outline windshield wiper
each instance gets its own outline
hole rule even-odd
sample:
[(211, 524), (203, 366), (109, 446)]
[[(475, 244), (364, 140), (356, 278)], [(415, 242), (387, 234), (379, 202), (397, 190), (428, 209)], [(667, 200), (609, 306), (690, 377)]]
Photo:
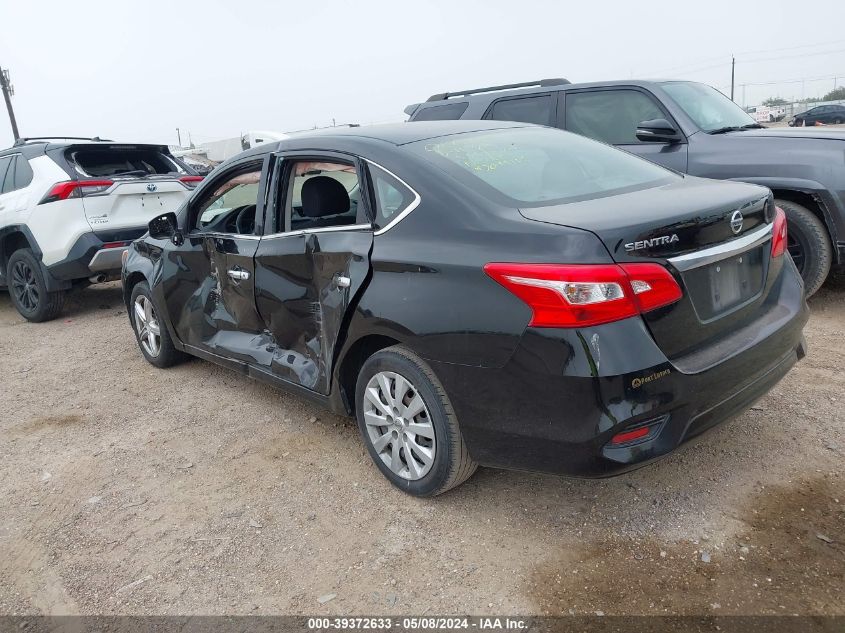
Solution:
[(738, 126), (727, 126), (709, 131), (707, 133), (712, 135), (717, 134), (722, 134), (727, 132), (740, 131), (744, 130), (751, 129), (763, 128), (763, 126), (757, 123), (751, 123), (746, 125)]

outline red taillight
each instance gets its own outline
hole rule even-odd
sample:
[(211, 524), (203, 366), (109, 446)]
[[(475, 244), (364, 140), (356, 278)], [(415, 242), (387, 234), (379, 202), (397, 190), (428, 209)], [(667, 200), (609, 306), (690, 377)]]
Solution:
[(179, 180), (185, 187), (189, 189), (193, 189), (203, 180), (204, 176), (194, 175), (180, 177)]
[(114, 184), (112, 180), (86, 180), (82, 181), (67, 181), (56, 183), (38, 204), (42, 204), (60, 200), (65, 200), (69, 198), (76, 198), (105, 192)]
[(648, 436), (652, 428), (648, 426), (644, 426), (632, 430), (616, 434), (610, 439), (610, 444), (615, 445), (625, 444)]
[(648, 263), (635, 263), (631, 264), (619, 264), (629, 279), (635, 300), (641, 313), (645, 313), (678, 301), (682, 296), (681, 288), (668, 270), (660, 265)]
[(681, 298), (681, 289), (668, 270), (657, 264), (613, 264), (587, 265), (488, 263), (484, 268), (484, 272), (525, 302), (534, 311), (529, 325), (533, 327), (583, 327), (620, 320), (667, 305)]
[(775, 214), (773, 221), (773, 232), (771, 250), (771, 257), (774, 258), (781, 256), (785, 252), (787, 243), (787, 225), (786, 214), (780, 207), (776, 207)]

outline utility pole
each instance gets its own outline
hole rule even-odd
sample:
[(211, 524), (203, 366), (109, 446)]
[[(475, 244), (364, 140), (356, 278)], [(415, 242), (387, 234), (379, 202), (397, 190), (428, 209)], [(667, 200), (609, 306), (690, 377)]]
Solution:
[(176, 129), (177, 132), (178, 144), (181, 149), (182, 146), (180, 129), (178, 126)]
[(14, 93), (13, 87), (10, 83), (8, 70), (4, 70), (0, 67), (0, 86), (2, 90), (6, 105), (11, 125), (14, 140), (17, 141), (20, 137), (13, 109), (11, 101), (11, 97)]
[(735, 58), (736, 57), (732, 56), (731, 71), (731, 100), (734, 101), (734, 95), (735, 73)]

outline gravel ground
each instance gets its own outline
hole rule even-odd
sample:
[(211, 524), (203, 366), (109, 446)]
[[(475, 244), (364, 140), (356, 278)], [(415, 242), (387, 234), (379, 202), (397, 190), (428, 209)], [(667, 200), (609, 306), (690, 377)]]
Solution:
[(811, 302), (812, 316), (806, 330), (810, 354), (755, 408), (655, 465), (609, 480), (570, 480), (553, 476), (482, 469), (462, 487), (434, 500), (415, 500), (390, 487), (368, 460), (353, 424), (303, 401), (197, 359), (168, 371), (146, 365), (135, 345), (116, 283), (74, 293), (62, 318), (46, 324), (26, 324), (0, 293), (0, 352), (4, 371), (0, 413), (0, 614), (393, 614), (500, 613), (845, 614), (845, 479), (842, 468), (845, 451), (845, 274), (829, 281)]

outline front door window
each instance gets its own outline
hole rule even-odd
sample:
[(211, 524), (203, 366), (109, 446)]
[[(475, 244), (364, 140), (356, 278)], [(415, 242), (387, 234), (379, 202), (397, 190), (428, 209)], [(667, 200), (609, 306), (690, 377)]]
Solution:
[(208, 232), (236, 234), (253, 234), (255, 227), (255, 217), (261, 173), (261, 165), (248, 167), (220, 183), (206, 199), (202, 200), (195, 211), (193, 229)]

